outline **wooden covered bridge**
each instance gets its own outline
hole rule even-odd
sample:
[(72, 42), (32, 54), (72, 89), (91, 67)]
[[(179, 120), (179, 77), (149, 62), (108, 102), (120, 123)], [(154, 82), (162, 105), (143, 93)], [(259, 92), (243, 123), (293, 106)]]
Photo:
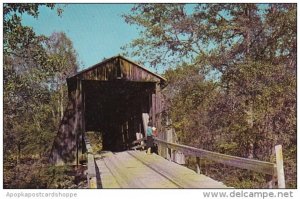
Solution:
[[(273, 177), (269, 183), (269, 187), (273, 187), (281, 168), (272, 163), (253, 160), (216, 153), (174, 143), (173, 132), (163, 129), (161, 125), (162, 103), (161, 91), (166, 85), (166, 79), (146, 69), (140, 65), (122, 56), (116, 56), (102, 62), (82, 71), (67, 79), (69, 100), (56, 137), (54, 141), (50, 157), (51, 162), (57, 165), (70, 164), (80, 164), (80, 160), (84, 153), (88, 155), (88, 165), (87, 175), (90, 188), (208, 188), (226, 188), (224, 184), (201, 174), (200, 158), (209, 160), (240, 168), (253, 170)], [(145, 135), (146, 124), (150, 119), (157, 128), (160, 135), (154, 140), (158, 147), (157, 154), (148, 155), (143, 151), (132, 150), (142, 148), (145, 138), (137, 140), (137, 133)], [(99, 153), (93, 152), (85, 133), (89, 131), (101, 132), (103, 141), (103, 151)], [(192, 156), (197, 158), (197, 172), (184, 167), (184, 156)]]

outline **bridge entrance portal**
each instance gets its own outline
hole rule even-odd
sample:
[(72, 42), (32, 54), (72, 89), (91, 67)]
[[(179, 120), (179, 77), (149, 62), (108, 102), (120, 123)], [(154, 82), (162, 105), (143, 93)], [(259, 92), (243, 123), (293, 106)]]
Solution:
[(56, 137), (54, 141), (50, 157), (51, 161), (56, 164), (78, 164), (80, 158), (85, 151), (84, 140), (85, 132), (90, 131), (102, 132), (103, 138), (103, 149), (111, 151), (122, 151), (128, 149), (133, 140), (135, 140), (137, 132), (144, 132), (142, 120), (142, 113), (148, 113), (155, 126), (160, 130), (160, 125), (162, 106), (161, 89), (165, 87), (166, 83), (166, 79), (148, 70), (136, 63), (129, 60), (122, 56), (117, 56), (106, 60), (82, 71), (67, 79), (69, 100)]
[(149, 113), (152, 103), (152, 95), (155, 91), (155, 83), (147, 82), (137, 82), (117, 80), (118, 81), (83, 81), (84, 111), (84, 127), (85, 131), (96, 131), (101, 133), (102, 137), (103, 150), (112, 151), (114, 152), (129, 149), (130, 145), (136, 138), (136, 132), (144, 133), (142, 121), (142, 113)]

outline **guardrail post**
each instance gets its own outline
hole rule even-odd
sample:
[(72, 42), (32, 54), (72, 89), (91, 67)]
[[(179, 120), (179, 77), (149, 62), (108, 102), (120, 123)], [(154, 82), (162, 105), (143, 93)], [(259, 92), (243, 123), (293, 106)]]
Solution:
[(276, 168), (274, 165), (274, 175), (265, 175), (266, 181), (267, 181), (266, 186), (266, 187), (270, 189), (274, 188), (276, 176), (276, 171), (277, 173)]
[(277, 174), (278, 184), (278, 188), (285, 188), (285, 182), (284, 173), (283, 160), (282, 149), (282, 145), (276, 145), (275, 148), (276, 160)]
[(89, 176), (88, 179), (89, 179), (88, 182), (89, 180), (88, 184), (88, 188), (93, 189), (97, 189), (97, 181), (96, 176)]
[(96, 168), (94, 156), (92, 148), (88, 139), (86, 138), (85, 137), (85, 141), (87, 152), (87, 174), (88, 188), (97, 188), (97, 183)]
[(200, 162), (201, 164), (200, 159), (199, 157), (196, 157), (196, 161), (197, 173), (200, 174), (201, 174), (201, 167)]
[(171, 161), (171, 149), (167, 147), (166, 146), (167, 156), (167, 160)]

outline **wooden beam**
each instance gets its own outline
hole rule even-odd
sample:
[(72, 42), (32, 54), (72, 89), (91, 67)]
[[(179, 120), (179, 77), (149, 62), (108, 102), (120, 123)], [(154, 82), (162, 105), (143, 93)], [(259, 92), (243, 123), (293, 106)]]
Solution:
[(87, 151), (88, 160), (87, 165), (87, 174), (88, 188), (97, 188), (97, 182), (96, 171), (96, 167), (94, 157), (93, 151), (89, 141), (88, 138), (84, 138)]
[(133, 141), (132, 144), (137, 144), (141, 142), (146, 140), (148, 138), (144, 137), (143, 138)]
[(143, 125), (144, 129), (145, 137), (147, 137), (147, 128), (149, 120), (149, 114), (147, 113), (143, 113), (142, 116)]
[(276, 162), (277, 172), (278, 184), (278, 188), (285, 188), (285, 182), (284, 171), (283, 162), (282, 147), (281, 145), (277, 145), (276, 147), (275, 145)]
[(143, 144), (139, 145), (136, 146), (130, 148), (134, 150), (135, 150), (139, 148), (145, 147), (146, 145), (147, 144)]

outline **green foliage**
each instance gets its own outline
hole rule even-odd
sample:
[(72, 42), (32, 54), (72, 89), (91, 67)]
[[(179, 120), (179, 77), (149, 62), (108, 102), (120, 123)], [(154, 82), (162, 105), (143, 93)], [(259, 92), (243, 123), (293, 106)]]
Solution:
[[(268, 161), (274, 161), (273, 151), (276, 144), (282, 144), (284, 149), (284, 158), (287, 186), (296, 187), (296, 152), (296, 49), (296, 4), (199, 4), (195, 5), (175, 4), (137, 4), (132, 9), (132, 13), (123, 16), (125, 21), (130, 24), (137, 25), (141, 31), (140, 36), (125, 47), (126, 53), (138, 58), (143, 62), (148, 62), (152, 67), (165, 66), (174, 66), (166, 71), (165, 75), (169, 82), (168, 86), (164, 91), (167, 104), (165, 108), (168, 116), (172, 121), (171, 126), (175, 129), (180, 142), (189, 145), (232, 155)], [(233, 175), (228, 172), (232, 170), (217, 166), (222, 175), (217, 176), (218, 181), (222, 179), (230, 185), (243, 188), (260, 187), (264, 177), (253, 178), (254, 174), (238, 170)]]
[[(27, 47), (38, 46), (41, 41), (46, 37), (43, 36), (36, 36), (32, 28), (21, 25), (21, 15), (24, 14), (30, 15), (37, 18), (39, 13), (39, 7), (44, 6), (48, 7), (52, 9), (54, 8), (54, 4), (23, 4), (5, 3), (3, 6), (4, 19), (3, 24), (3, 31), (4, 35), (3, 40), (4, 54), (13, 54), (21, 57), (27, 55), (23, 51), (28, 52)], [(35, 54), (36, 58), (42, 58), (39, 50), (34, 51), (30, 51)]]
[(103, 147), (102, 144), (103, 140), (102, 139), (102, 134), (99, 132), (93, 132), (89, 131), (91, 132), (86, 132), (86, 135), (90, 142), (92, 147), (93, 152), (96, 153), (101, 152)]
[(62, 119), (64, 111), (64, 107), (66, 107), (67, 103), (67, 89), (66, 78), (74, 75), (77, 71), (78, 67), (77, 54), (74, 49), (72, 42), (65, 33), (61, 32), (57, 33), (55, 32), (46, 40), (46, 48), (48, 59), (48, 63), (50, 70), (49, 72), (50, 76), (48, 80), (49, 85), (52, 92), (51, 99), (51, 103), (52, 107), (57, 107), (53, 111), (53, 117), (56, 118), (55, 123), (57, 127), (61, 119)]
[[(38, 17), (40, 6), (46, 6), (53, 10), (56, 6), (53, 4), (4, 4), (4, 38), (4, 65), (3, 69), (4, 79), (4, 93), (3, 97), (4, 111), (4, 159), (5, 165), (11, 165), (5, 171), (5, 183), (7, 188), (46, 188), (50, 186), (47, 181), (51, 177), (48, 171), (48, 166), (39, 162), (39, 159), (47, 158), (58, 127), (58, 123), (62, 114), (67, 98), (65, 83), (67, 76), (75, 73), (78, 67), (77, 60), (77, 56), (70, 40), (64, 33), (55, 33), (49, 38), (35, 33), (31, 27), (23, 26), (21, 22), (22, 15), (25, 14)], [(59, 15), (63, 11), (59, 8)], [(13, 176), (11, 180), (10, 175)]]
[(74, 167), (68, 166), (57, 167), (43, 163), (40, 161), (31, 161), (29, 162), (25, 162), (14, 167), (10, 168), (4, 167), (4, 188), (33, 189), (44, 189), (48, 188), (52, 189), (63, 188), (86, 188), (86, 177), (83, 172), (86, 168), (81, 168), (75, 169)]
[(47, 183), (47, 188), (55, 189), (60, 188), (58, 189), (77, 188), (86, 188), (87, 182), (86, 176), (84, 172), (86, 168), (81, 167), (77, 168), (69, 166), (55, 167), (57, 166), (48, 166), (45, 170), (44, 180), (47, 180), (48, 184)]

